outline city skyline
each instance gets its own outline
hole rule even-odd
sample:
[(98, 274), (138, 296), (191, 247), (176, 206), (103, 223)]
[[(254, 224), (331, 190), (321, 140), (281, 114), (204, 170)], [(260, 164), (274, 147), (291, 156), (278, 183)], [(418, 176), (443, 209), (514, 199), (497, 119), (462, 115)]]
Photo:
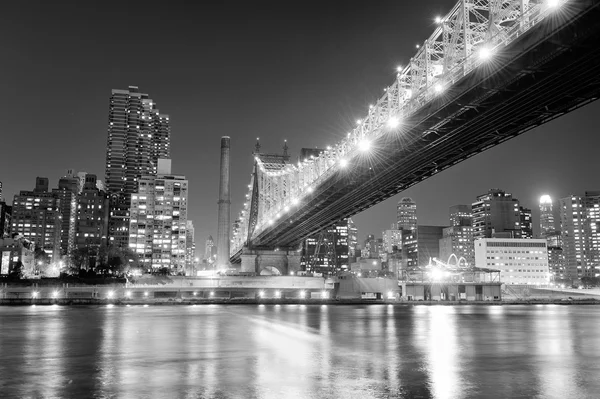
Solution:
[[(291, 154), (298, 154), (302, 147), (322, 147), (336, 142), (356, 118), (363, 115), (369, 102), (379, 95), (375, 90), (390, 83), (396, 66), (407, 62), (414, 52), (414, 46), (434, 29), (433, 16), (448, 11), (454, 1), (437, 1), (422, 7), (384, 3), (375, 6), (351, 5), (340, 20), (341, 31), (323, 39), (329, 17), (338, 11), (333, 5), (320, 10), (321, 18), (315, 18), (311, 30), (294, 21), (285, 29), (285, 8), (275, 6), (270, 9), (267, 23), (281, 29), (282, 41), (269, 42), (269, 29), (257, 31), (241, 42), (253, 45), (234, 58), (224, 44), (241, 32), (235, 29), (226, 35), (214, 35), (215, 43), (195, 41), (202, 33), (201, 27), (186, 40), (165, 28), (157, 29), (158, 45), (174, 65), (133, 60), (117, 67), (101, 57), (113, 51), (123, 56), (128, 47), (119, 45), (111, 33), (104, 39), (102, 19), (74, 6), (69, 18), (60, 12), (67, 5), (39, 6), (64, 24), (46, 21), (36, 14), (31, 22), (47, 30), (49, 39), (61, 37), (80, 27), (82, 34), (45, 47), (26, 32), (27, 25), (16, 25), (9, 21), (0, 28), (14, 33), (16, 47), (8, 46), (5, 72), (16, 78), (7, 83), (7, 93), (1, 107), (7, 135), (5, 145), (19, 148), (22, 137), (29, 137), (37, 144), (25, 152), (9, 152), (2, 157), (0, 167), (11, 174), (3, 173), (4, 197), (10, 200), (37, 176), (47, 176), (54, 188), (66, 169), (72, 168), (103, 176), (106, 138), (106, 102), (111, 90), (138, 85), (171, 114), (173, 168), (190, 179), (190, 218), (196, 222), (196, 239), (202, 240), (211, 235), (216, 236), (216, 212), (218, 196), (218, 176), (202, 172), (217, 169), (219, 136), (232, 136), (232, 219), (243, 203), (256, 136), (260, 137), (264, 152), (280, 152), (286, 138)], [(593, 122), (600, 105), (591, 104), (455, 166), (353, 217), (362, 236), (387, 229), (398, 200), (405, 196), (413, 198), (420, 208), (419, 223), (426, 225), (446, 224), (448, 206), (469, 202), (493, 186), (505, 189), (534, 211), (534, 220), (538, 220), (537, 199), (544, 193), (556, 199), (597, 189), (598, 182), (594, 172), (600, 165), (593, 152), (596, 143)], [(193, 45), (209, 47), (206, 58), (215, 57), (227, 66), (221, 69), (181, 50)], [(357, 26), (356, 22), (366, 11), (381, 28), (375, 32)], [(71, 104), (67, 108), (53, 97), (76, 97), (84, 86), (89, 100)], [(323, 61), (318, 65), (307, 64), (297, 53), (317, 52)], [(172, 27), (178, 19), (189, 21), (180, 11), (169, 9), (166, 27)], [(206, 11), (210, 17), (224, 18), (226, 11), (212, 4)], [(304, 18), (311, 18), (315, 4), (307, 3), (301, 11)], [(37, 119), (26, 118), (23, 113), (32, 108), (38, 109)], [(74, 48), (81, 49), (80, 58), (60, 57), (71, 53)], [(11, 5), (15, 14), (28, 12), (28, 7)], [(221, 111), (212, 112), (226, 100), (234, 101)], [(99, 45), (80, 48), (85, 38)], [(145, 10), (151, 22), (158, 19), (158, 14)], [(360, 39), (349, 45), (348, 34)], [(302, 36), (302, 42), (292, 40), (299, 31)], [(176, 43), (172, 48), (160, 46), (169, 41)], [(587, 165), (583, 169), (578, 159), (586, 159)], [(363, 53), (370, 55), (365, 59), (356, 56)], [(199, 77), (200, 82), (193, 83), (192, 76)], [(73, 152), (70, 147), (87, 149)], [(38, 96), (22, 95), (34, 91)], [(281, 57), (283, 64), (272, 62)]]

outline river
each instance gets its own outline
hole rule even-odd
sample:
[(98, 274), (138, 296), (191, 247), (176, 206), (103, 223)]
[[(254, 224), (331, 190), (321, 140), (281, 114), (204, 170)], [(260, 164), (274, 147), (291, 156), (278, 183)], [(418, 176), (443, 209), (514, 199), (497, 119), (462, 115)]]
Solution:
[(345, 306), (321, 305), (256, 305), (132, 306), (67, 307), (55, 306), (0, 307), (0, 398), (355, 398), (600, 398), (600, 306), (548, 305), (526, 306), (401, 306), (385, 305)]

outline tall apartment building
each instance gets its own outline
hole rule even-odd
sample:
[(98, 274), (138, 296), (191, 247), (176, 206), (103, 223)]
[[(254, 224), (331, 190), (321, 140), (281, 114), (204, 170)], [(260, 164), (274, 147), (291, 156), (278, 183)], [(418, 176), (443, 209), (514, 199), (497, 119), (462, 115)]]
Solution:
[(196, 248), (195, 241), (195, 231), (193, 221), (187, 219), (186, 226), (186, 267), (192, 267), (195, 263), (195, 252)]
[(55, 260), (60, 256), (61, 225), (62, 217), (60, 204), (60, 200), (55, 193), (48, 193), (48, 179), (38, 177), (36, 180), (36, 188), (32, 191), (22, 191), (17, 195), (15, 195), (12, 209), (11, 234), (20, 234), (25, 238), (35, 243), (35, 246), (42, 249)]
[(389, 254), (396, 252), (401, 251), (402, 245), (402, 230), (397, 229), (397, 224), (394, 223), (389, 230), (382, 231), (383, 251), (384, 253)]
[(417, 226), (417, 214), (416, 203), (411, 199), (413, 198), (405, 197), (398, 202), (397, 207), (397, 228), (401, 230), (414, 230)]
[(589, 191), (583, 196), (571, 196), (560, 200), (560, 215), (566, 278), (575, 278), (600, 276), (600, 191)]
[(550, 271), (554, 277), (559, 279), (566, 278), (567, 274), (565, 268), (564, 255), (562, 247), (562, 239), (560, 231), (556, 227), (554, 216), (553, 201), (549, 195), (542, 195), (539, 200), (540, 222), (540, 238), (545, 239), (547, 243), (548, 255), (548, 262)]
[(506, 284), (518, 284), (545, 285), (550, 282), (550, 273), (548, 265), (548, 257), (546, 240), (540, 239), (530, 239), (486, 238), (475, 241), (475, 247), (476, 267), (495, 269), (500, 271), (500, 281)]
[(540, 238), (546, 238), (547, 235), (555, 231), (556, 229), (554, 218), (553, 207), (553, 203), (552, 198), (548, 195), (542, 195), (539, 200), (540, 222)]
[(98, 258), (100, 247), (107, 245), (108, 236), (109, 199), (106, 192), (98, 189), (96, 175), (92, 174), (86, 174), (85, 181), (81, 192), (77, 198), (77, 205), (76, 228), (75, 244), (78, 249), (86, 248), (89, 262), (89, 267), (94, 267)]
[(129, 230), (129, 247), (136, 252), (146, 269), (168, 268), (174, 273), (184, 271), (186, 264), (186, 245), (188, 182), (185, 176), (171, 174), (170, 160), (159, 159), (157, 176), (144, 176), (139, 179), (139, 190), (131, 196), (131, 216)]
[[(351, 252), (355, 251), (356, 240), (351, 235), (354, 228), (354, 224), (351, 219), (347, 218), (340, 221), (329, 228), (324, 232), (308, 238), (304, 241), (301, 262), (301, 268), (310, 273), (321, 273), (324, 275), (335, 275), (340, 272), (350, 269)], [(354, 244), (354, 250), (350, 249)]]
[(60, 206), (62, 218), (61, 223), (61, 237), (60, 241), (61, 253), (63, 256), (71, 254), (75, 246), (76, 223), (77, 201), (77, 196), (79, 192), (79, 178), (74, 176), (71, 172), (66, 172), (68, 174), (59, 179), (58, 188), (51, 191), (60, 199)]
[(128, 231), (129, 223), (129, 212), (131, 201), (131, 194), (138, 190), (138, 182), (141, 176), (156, 176), (158, 158), (170, 159), (170, 133), (169, 116), (160, 113), (155, 102), (146, 94), (140, 93), (137, 87), (131, 85), (128, 90), (113, 90), (110, 100), (106, 164), (106, 174), (105, 185), (110, 197), (110, 209), (109, 236), (112, 244), (120, 246), (126, 246), (129, 235)]
[(504, 235), (515, 238), (521, 238), (521, 213), (519, 201), (510, 194), (498, 189), (490, 189), (488, 193), (478, 196), (476, 201), (472, 204), (473, 232), (474, 240), (485, 238), (490, 238), (496, 235)]

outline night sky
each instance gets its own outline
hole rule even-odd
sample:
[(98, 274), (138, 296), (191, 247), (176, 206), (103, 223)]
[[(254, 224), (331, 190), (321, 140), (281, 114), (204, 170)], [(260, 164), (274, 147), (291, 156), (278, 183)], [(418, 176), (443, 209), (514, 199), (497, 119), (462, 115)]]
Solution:
[[(0, 101), (1, 131), (0, 180), (4, 185), (4, 195), (9, 203), (17, 191), (33, 189), (35, 176), (48, 176), (52, 188), (68, 168), (95, 174), (104, 181), (109, 96), (112, 89), (136, 85), (158, 103), (160, 111), (171, 116), (173, 173), (186, 175), (190, 182), (188, 218), (194, 220), (199, 255), (209, 234), (216, 238), (220, 136), (232, 136), (232, 221), (238, 214), (249, 182), (255, 138), (260, 137), (263, 151), (280, 152), (285, 138), (294, 157), (302, 147), (324, 147), (339, 140), (382, 93), (382, 89), (393, 82), (396, 65), (406, 64), (415, 52), (415, 45), (425, 40), (435, 28), (433, 18), (448, 12), (456, 0), (394, 1), (314, 1), (166, 2), (52, 1), (6, 1), (0, 16)], [(448, 206), (470, 202), (493, 186), (513, 193), (524, 206), (536, 208), (539, 195), (547, 193), (556, 198), (600, 188), (597, 125), (600, 103), (592, 104), (474, 157), (356, 216), (361, 241), (369, 233), (381, 234), (395, 218), (395, 205), (402, 196), (410, 196), (417, 201), (419, 224), (448, 224)]]

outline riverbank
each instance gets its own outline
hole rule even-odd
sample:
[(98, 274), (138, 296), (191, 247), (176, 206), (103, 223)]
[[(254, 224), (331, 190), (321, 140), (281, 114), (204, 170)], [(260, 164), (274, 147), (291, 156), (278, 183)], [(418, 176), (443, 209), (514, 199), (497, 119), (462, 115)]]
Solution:
[(52, 305), (67, 306), (114, 305), (118, 306), (137, 305), (169, 306), (182, 305), (210, 305), (214, 304), (225, 305), (330, 305), (336, 306), (351, 305), (379, 305), (384, 304), (398, 306), (451, 306), (480, 305), (493, 306), (516, 305), (545, 305), (549, 304), (562, 305), (600, 305), (600, 299), (589, 298), (583, 299), (541, 299), (494, 301), (431, 301), (357, 300), (347, 299), (343, 300), (327, 299), (261, 299), (243, 298), (187, 299), (178, 299), (118, 300), (114, 300), (94, 298), (59, 298), (55, 299), (45, 298), (38, 299), (24, 298), (6, 298), (0, 300), (0, 306), (26, 306), (35, 305), (48, 306)]

